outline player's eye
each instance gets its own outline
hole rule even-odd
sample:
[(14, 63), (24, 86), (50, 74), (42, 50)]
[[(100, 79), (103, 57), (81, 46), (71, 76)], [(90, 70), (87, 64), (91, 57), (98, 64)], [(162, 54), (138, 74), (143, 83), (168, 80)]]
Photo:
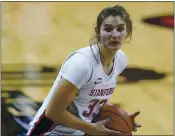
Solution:
[(105, 31), (110, 32), (114, 29), (111, 27), (107, 27), (106, 26)]
[(124, 27), (120, 27), (116, 30), (118, 30), (118, 32), (122, 32), (124, 29)]

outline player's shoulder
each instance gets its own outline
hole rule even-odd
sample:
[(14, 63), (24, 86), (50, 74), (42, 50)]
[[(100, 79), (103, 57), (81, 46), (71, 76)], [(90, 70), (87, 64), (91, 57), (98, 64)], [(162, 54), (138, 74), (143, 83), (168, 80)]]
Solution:
[(84, 47), (79, 49), (80, 50), (75, 51), (78, 53), (81, 53), (87, 61), (88, 61), (92, 64), (95, 64), (96, 63), (96, 59), (93, 57), (97, 57), (98, 55), (97, 56), (97, 51), (94, 49), (95, 47), (89, 45), (89, 46)]
[(91, 66), (91, 61), (89, 55), (89, 51), (88, 47), (83, 47), (85, 48), (81, 48), (68, 55), (63, 64), (70, 65), (70, 64), (79, 66), (84, 67)]
[(127, 56), (126, 55), (123, 50), (121, 50), (121, 49), (117, 51), (117, 55), (119, 58), (120, 59), (127, 62), (128, 60)]
[(121, 49), (117, 51), (117, 53), (116, 58), (118, 59), (116, 59), (121, 68), (122, 71), (125, 67), (126, 69), (126, 67), (128, 64), (128, 59), (124, 52), (125, 51), (122, 51)]
[(89, 58), (91, 55), (91, 51), (90, 46), (86, 46), (86, 47), (81, 48), (76, 51), (78, 53), (82, 53), (84, 56)]
[(120, 49), (117, 51), (120, 56), (123, 57), (127, 58), (126, 55), (122, 49)]

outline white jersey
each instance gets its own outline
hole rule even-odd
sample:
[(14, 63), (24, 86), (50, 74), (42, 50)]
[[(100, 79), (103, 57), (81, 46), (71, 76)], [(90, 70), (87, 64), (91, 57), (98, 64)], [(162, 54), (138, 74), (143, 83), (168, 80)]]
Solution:
[[(62, 77), (66, 79), (76, 86), (78, 89), (78, 93), (76, 97), (72, 102), (72, 104), (66, 109), (76, 116), (81, 119), (88, 122), (91, 122), (93, 118), (98, 112), (100, 107), (102, 107), (107, 101), (110, 98), (114, 91), (116, 84), (118, 76), (126, 67), (127, 65), (127, 58), (122, 50), (118, 50), (116, 53), (114, 60), (113, 70), (111, 71), (110, 75), (106, 75), (106, 74), (103, 69), (101, 62), (99, 53), (99, 49), (97, 45), (94, 45), (90, 47), (90, 46), (83, 48), (82, 48), (73, 53), (65, 60), (53, 85), (49, 93), (36, 115), (34, 119), (30, 124), (31, 129), (29, 131), (34, 127), (34, 123), (38, 121), (40, 117), (44, 112), (49, 102), (50, 98), (51, 98), (56, 87)], [(61, 125), (57, 125), (52, 131), (52, 133), (58, 134), (73, 135), (82, 135), (85, 133), (78, 130), (72, 129)]]

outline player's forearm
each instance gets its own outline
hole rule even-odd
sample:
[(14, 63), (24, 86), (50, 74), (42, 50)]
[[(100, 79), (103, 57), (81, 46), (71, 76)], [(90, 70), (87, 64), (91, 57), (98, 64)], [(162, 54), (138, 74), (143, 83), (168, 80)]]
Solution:
[(60, 112), (59, 116), (58, 116), (54, 118), (52, 117), (53, 118), (49, 118), (51, 119), (57, 123), (65, 126), (79, 130), (84, 132), (87, 133), (91, 132), (94, 128), (94, 126), (90, 123), (84, 121), (78, 118), (72, 114), (68, 111), (65, 111), (61, 113)]

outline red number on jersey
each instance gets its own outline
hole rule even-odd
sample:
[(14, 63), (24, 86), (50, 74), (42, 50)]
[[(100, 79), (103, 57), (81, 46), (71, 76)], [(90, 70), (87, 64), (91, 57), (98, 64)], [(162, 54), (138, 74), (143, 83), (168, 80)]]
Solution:
[[(90, 103), (89, 108), (88, 106), (89, 110), (89, 113), (88, 111), (84, 111), (83, 114), (84, 117), (88, 117), (92, 115), (93, 116), (97, 113), (95, 113), (93, 111), (94, 107), (98, 104), (96, 103), (99, 103), (101, 108), (107, 101), (107, 99), (101, 100), (101, 101), (97, 99), (93, 99), (95, 100), (91, 100)], [(92, 113), (93, 113), (94, 114), (92, 114)]]

